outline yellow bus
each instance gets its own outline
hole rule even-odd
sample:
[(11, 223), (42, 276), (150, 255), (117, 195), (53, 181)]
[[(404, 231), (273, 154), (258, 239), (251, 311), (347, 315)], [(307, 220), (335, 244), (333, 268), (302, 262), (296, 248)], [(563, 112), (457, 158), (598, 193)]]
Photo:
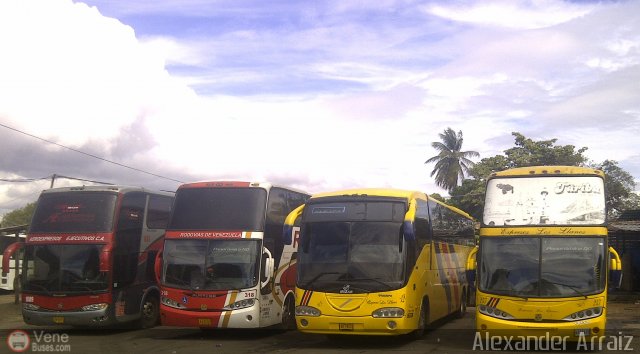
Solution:
[(602, 171), (587, 168), (563, 166), (538, 166), (512, 169), (492, 174), (488, 180), (477, 255), (476, 334), (484, 341), (492, 336), (531, 336), (565, 342), (591, 341), (604, 335), (607, 298), (607, 278), (619, 282), (621, 266), (618, 254), (607, 243), (606, 213), (604, 175)]
[(421, 192), (390, 189), (355, 189), (315, 195), (304, 204), (289, 214), (285, 223), (290, 228), (298, 218), (300, 227), (297, 267), (295, 318), (299, 331), (310, 333), (355, 335), (399, 335), (413, 332), (416, 337), (420, 337), (429, 323), (451, 314), (464, 315), (470, 294), (465, 269), (467, 257), (474, 246), (474, 231), (473, 220), (468, 214), (433, 199)]

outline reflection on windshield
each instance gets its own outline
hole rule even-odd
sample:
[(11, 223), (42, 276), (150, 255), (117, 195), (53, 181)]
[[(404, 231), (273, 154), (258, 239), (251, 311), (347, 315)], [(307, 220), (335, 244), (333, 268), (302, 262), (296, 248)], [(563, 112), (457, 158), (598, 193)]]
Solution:
[(401, 287), (403, 283), (403, 257), (399, 244), (401, 240), (401, 222), (314, 222), (305, 225), (301, 241), (303, 249), (298, 259), (298, 286), (307, 289), (316, 289), (329, 292), (340, 292), (347, 284), (350, 292), (362, 292), (385, 291)]
[(600, 225), (605, 222), (605, 201), (603, 180), (598, 177), (585, 176), (545, 177), (537, 177), (528, 178), (498, 178), (488, 181), (483, 219), (483, 224), (491, 226), (520, 225)]
[(43, 232), (103, 232), (110, 231), (112, 227), (117, 194), (106, 192), (71, 192), (42, 194), (38, 201), (34, 214), (30, 228), (30, 233)]
[(163, 277), (164, 284), (184, 289), (201, 290), (223, 290), (249, 288), (257, 284), (258, 276), (259, 242), (255, 240), (166, 240), (164, 252), (164, 266)]
[(26, 248), (23, 272), (26, 276), (23, 286), (25, 291), (44, 292), (88, 292), (107, 290), (107, 273), (99, 271), (99, 255), (102, 245), (30, 245)]
[(603, 292), (605, 285), (605, 247), (603, 238), (515, 237), (511, 238), (485, 238), (481, 240), (479, 274), (479, 285), (481, 290), (492, 293), (528, 297), (556, 297), (581, 296)]

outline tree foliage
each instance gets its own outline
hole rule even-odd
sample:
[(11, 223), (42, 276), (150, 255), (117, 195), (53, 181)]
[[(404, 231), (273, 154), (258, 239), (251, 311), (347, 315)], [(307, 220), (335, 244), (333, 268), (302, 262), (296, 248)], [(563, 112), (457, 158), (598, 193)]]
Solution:
[(36, 201), (28, 204), (23, 207), (4, 214), (1, 224), (2, 227), (8, 227), (29, 224), (33, 215), (36, 205)]
[(455, 132), (450, 128), (446, 128), (444, 132), (439, 134), (441, 142), (432, 142), (432, 147), (438, 151), (438, 155), (432, 157), (425, 161), (425, 164), (435, 163), (434, 169), (431, 173), (432, 178), (435, 174), (435, 180), (437, 185), (449, 191), (456, 187), (464, 178), (465, 174), (468, 174), (470, 169), (475, 163), (469, 159), (473, 157), (479, 157), (478, 153), (474, 151), (462, 151), (463, 135), (461, 131)]
[(490, 174), (496, 172), (511, 168), (544, 165), (558, 165), (583, 166), (588, 159), (582, 154), (588, 149), (584, 147), (577, 149), (572, 145), (556, 145), (557, 139), (535, 141), (517, 132), (512, 132), (515, 139), (515, 146), (504, 151), (504, 155), (497, 155), (492, 157), (484, 158), (470, 169), (469, 174), (471, 179), (464, 180), (461, 186), (456, 186), (450, 190), (451, 199), (450, 203), (469, 213), (477, 219), (481, 219), (484, 203), (485, 183)]
[(618, 161), (606, 160), (600, 164), (597, 164), (593, 167), (605, 171), (605, 185), (608, 195), (606, 202), (609, 216), (614, 217), (618, 215), (623, 211), (629, 209), (637, 209), (640, 205), (638, 196), (632, 193), (636, 185), (633, 176), (618, 166)]

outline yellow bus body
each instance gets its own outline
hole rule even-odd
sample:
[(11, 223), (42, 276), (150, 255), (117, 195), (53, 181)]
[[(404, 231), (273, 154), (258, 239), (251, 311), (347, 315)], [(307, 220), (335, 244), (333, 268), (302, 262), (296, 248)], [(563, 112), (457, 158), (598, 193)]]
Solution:
[[(473, 248), (474, 244), (464, 245), (441, 242), (430, 242), (422, 247), (410, 274), (403, 287), (389, 291), (349, 294), (296, 288), (296, 306), (315, 307), (321, 314), (317, 316), (295, 314), (298, 330), (308, 333), (357, 335), (398, 335), (410, 333), (418, 328), (423, 299), (428, 299), (426, 324), (466, 308), (468, 286), (465, 273), (465, 266), (468, 254)], [(424, 194), (419, 192), (379, 189), (359, 189), (314, 195), (311, 200), (326, 197), (362, 195), (374, 197), (396, 197), (404, 199), (408, 205), (416, 204), (417, 200), (430, 201), (444, 207), (472, 223), (472, 219), (468, 214), (433, 200)], [(373, 317), (374, 311), (386, 308), (402, 308), (403, 317)], [(405, 222), (413, 222), (416, 212), (415, 207), (407, 212)], [(294, 217), (290, 213), (290, 223)], [(473, 243), (473, 231), (470, 238)]]

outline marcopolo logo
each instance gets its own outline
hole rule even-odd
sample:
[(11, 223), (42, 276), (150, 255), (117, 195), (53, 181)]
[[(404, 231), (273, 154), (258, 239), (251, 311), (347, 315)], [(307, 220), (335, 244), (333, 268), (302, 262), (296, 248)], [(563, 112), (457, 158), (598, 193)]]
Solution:
[(10, 349), (15, 352), (23, 352), (29, 349), (31, 341), (29, 336), (27, 332), (20, 330), (15, 330), (7, 336), (7, 344)]
[(7, 336), (7, 346), (14, 352), (24, 352), (28, 350), (35, 352), (70, 352), (71, 348), (69, 335), (65, 333), (47, 333), (43, 330), (33, 331), (33, 335), (31, 338), (25, 330), (15, 330)]

